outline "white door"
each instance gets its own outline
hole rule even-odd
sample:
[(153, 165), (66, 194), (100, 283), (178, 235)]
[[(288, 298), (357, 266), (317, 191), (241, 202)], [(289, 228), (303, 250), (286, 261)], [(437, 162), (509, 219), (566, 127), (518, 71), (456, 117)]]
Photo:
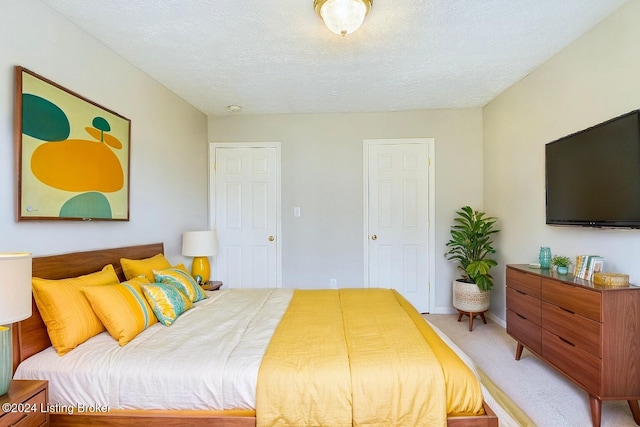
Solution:
[(395, 289), (411, 302), (420, 312), (428, 312), (430, 300), (429, 243), (429, 165), (432, 140), (423, 139), (413, 140), (365, 140), (365, 193), (366, 255), (368, 286)]
[(227, 288), (264, 288), (281, 286), (279, 270), (280, 243), (278, 238), (279, 230), (279, 146), (245, 146), (238, 144), (212, 144), (212, 203), (213, 221), (217, 228), (219, 252), (214, 264), (215, 279), (222, 281)]

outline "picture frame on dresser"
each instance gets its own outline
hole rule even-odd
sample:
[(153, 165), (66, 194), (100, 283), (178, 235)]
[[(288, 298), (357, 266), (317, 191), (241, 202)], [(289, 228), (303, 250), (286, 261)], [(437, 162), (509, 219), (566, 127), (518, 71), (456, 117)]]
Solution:
[(129, 208), (130, 120), (34, 72), (20, 66), (15, 66), (14, 134), (16, 155), (17, 184), (16, 221), (40, 220), (68, 220), (85, 221), (90, 220), (129, 221)]

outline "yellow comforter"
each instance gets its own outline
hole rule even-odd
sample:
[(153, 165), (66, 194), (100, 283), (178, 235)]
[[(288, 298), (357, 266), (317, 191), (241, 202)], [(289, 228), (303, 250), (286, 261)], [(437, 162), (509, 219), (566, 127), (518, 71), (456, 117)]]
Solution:
[(444, 426), (448, 415), (469, 415), (482, 414), (482, 393), (475, 375), (437, 335), (410, 304), (395, 291), (383, 289), (343, 289), (336, 290), (297, 290), (281, 322), (275, 332), (260, 367), (256, 398), (257, 426), (312, 426)]

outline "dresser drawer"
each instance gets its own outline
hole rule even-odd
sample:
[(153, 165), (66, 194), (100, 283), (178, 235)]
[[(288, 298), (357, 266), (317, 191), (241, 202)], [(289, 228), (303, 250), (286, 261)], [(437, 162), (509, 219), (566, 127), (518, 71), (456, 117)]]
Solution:
[(519, 290), (531, 296), (540, 298), (541, 294), (541, 278), (536, 275), (524, 273), (507, 267), (506, 272), (506, 286), (512, 288)]
[(506, 293), (506, 304), (507, 308), (536, 324), (541, 326), (541, 300), (513, 288), (507, 288)]
[(542, 327), (547, 330), (564, 339), (593, 355), (600, 358), (602, 357), (602, 324), (589, 319), (574, 313), (568, 312), (556, 306), (542, 301)]
[[(42, 410), (46, 410), (46, 390), (43, 390), (23, 403), (8, 403), (5, 405), (15, 405), (11, 408), (11, 412), (7, 412), (0, 419), (0, 426), (35, 427), (45, 424), (47, 412)], [(22, 410), (22, 412), (13, 411), (14, 407), (18, 410)]]
[(542, 356), (550, 363), (583, 386), (588, 392), (598, 395), (600, 394), (601, 359), (562, 339), (549, 331), (542, 330)]
[(527, 319), (510, 310), (507, 310), (507, 333), (509, 334), (522, 344), (534, 352), (541, 354), (541, 327)]
[(601, 321), (601, 293), (593, 291), (547, 279), (542, 279), (542, 299), (561, 308), (599, 322)]

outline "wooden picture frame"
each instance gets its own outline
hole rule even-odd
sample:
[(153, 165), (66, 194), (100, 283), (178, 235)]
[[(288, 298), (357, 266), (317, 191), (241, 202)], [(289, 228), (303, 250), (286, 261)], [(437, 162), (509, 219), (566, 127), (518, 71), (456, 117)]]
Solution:
[(130, 120), (51, 81), (23, 67), (15, 66), (15, 100), (14, 125), (17, 171), (17, 220), (104, 220), (129, 221)]

